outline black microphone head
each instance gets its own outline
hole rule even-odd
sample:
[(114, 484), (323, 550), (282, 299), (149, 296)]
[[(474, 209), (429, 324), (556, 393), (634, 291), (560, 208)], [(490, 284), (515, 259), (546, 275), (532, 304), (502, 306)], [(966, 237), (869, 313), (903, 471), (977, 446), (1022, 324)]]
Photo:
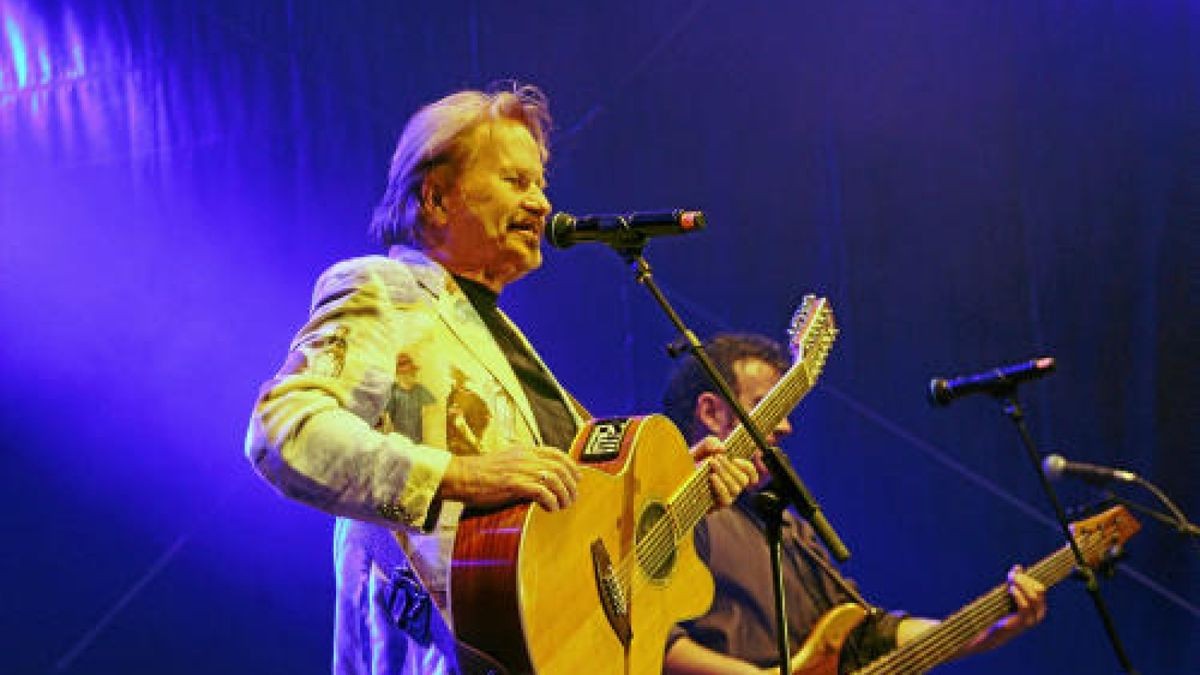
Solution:
[(947, 386), (947, 380), (944, 378), (935, 378), (930, 380), (927, 393), (929, 401), (932, 405), (945, 406), (949, 404), (953, 399), (950, 391)]
[(576, 242), (573, 237), (576, 222), (576, 218), (570, 214), (560, 211), (552, 216), (545, 229), (545, 238), (556, 248), (565, 249), (573, 246)]
[(1060, 479), (1067, 465), (1067, 460), (1059, 454), (1052, 454), (1045, 457), (1042, 464), (1043, 475), (1048, 479), (1052, 481), (1056, 481)]

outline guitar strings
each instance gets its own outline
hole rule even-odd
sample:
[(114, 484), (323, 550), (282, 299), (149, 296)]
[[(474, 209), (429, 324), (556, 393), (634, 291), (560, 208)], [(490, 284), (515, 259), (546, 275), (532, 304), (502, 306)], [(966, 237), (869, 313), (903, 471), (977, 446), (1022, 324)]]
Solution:
[[(864, 673), (904, 673), (923, 672), (950, 656), (963, 642), (987, 627), (989, 622), (988, 616), (1001, 614), (1012, 607), (1012, 601), (1004, 586), (997, 586), (966, 608), (945, 620), (946, 629), (934, 629), (915, 640), (912, 649), (897, 653), (895, 658), (886, 658), (859, 672)], [(1044, 582), (1042, 575), (1051, 564), (1047, 564), (1030, 569), (1030, 574)]]
[[(892, 659), (886, 656), (863, 669), (856, 671), (854, 675), (924, 672), (940, 663), (955, 651), (967, 640), (987, 627), (991, 621), (988, 617), (1012, 609), (1013, 603), (1005, 585), (1000, 585), (985, 594), (962, 610), (946, 619), (943, 623), (947, 628), (935, 628), (915, 638), (905, 650), (893, 653)], [(1063, 547), (1046, 559), (1030, 569), (1027, 573), (1048, 587), (1065, 578), (1073, 568), (1073, 559), (1067, 547)], [(1081, 548), (1090, 555), (1095, 553), (1096, 537), (1086, 534), (1080, 538)]]
[[(633, 554), (623, 556), (613, 568), (615, 580), (628, 603), (632, 601), (633, 593), (648, 584), (677, 551), (681, 533), (691, 536), (694, 527), (713, 505), (712, 496), (706, 484), (708, 460), (704, 461), (699, 469), (691, 475), (667, 502), (664, 513), (634, 545)], [(755, 408), (751, 417), (759, 417), (775, 426), (787, 412), (787, 401), (799, 401), (812, 387), (827, 358), (837, 331), (829, 311), (823, 307), (807, 323), (796, 363), (782, 379), (782, 386), (776, 386)], [(727, 452), (733, 458), (750, 458), (755, 447), (749, 443), (749, 433), (740, 423), (726, 440)], [(644, 577), (633, 573), (639, 564), (647, 571)]]
[[(960, 647), (963, 642), (984, 629), (992, 620), (988, 617), (999, 615), (1013, 607), (1006, 586), (999, 586), (974, 601), (970, 607), (944, 620), (945, 628), (935, 630), (915, 639), (912, 651), (897, 652), (897, 658), (880, 660), (858, 673), (903, 673), (924, 672), (940, 663)], [(1029, 570), (1029, 574), (1048, 586), (1058, 582), (1068, 574), (1073, 567), (1073, 557), (1067, 555), (1066, 547)], [(648, 568), (655, 571), (673, 551), (664, 549), (661, 535), (668, 533), (668, 528), (656, 527), (639, 545), (646, 543), (653, 554)], [(1095, 552), (1095, 537), (1085, 532), (1080, 538), (1082, 548), (1090, 555)], [(705, 493), (681, 495), (680, 506), (684, 511)], [(650, 580), (634, 578), (629, 590), (637, 590)], [(627, 577), (632, 560), (626, 559), (623, 568), (622, 583)]]
[[(711, 494), (703, 480), (707, 478), (706, 463), (689, 478), (668, 503), (667, 512), (671, 519), (664, 517), (649, 530), (642, 541), (637, 544), (638, 549), (649, 552), (647, 567), (652, 571), (660, 568), (675, 551), (678, 532), (685, 531), (690, 534), (691, 529), (712, 506)], [(749, 434), (740, 425), (730, 436), (728, 443), (730, 457), (750, 456), (752, 449), (744, 444)], [(770, 396), (761, 402), (755, 412), (762, 411), (768, 420), (776, 419), (784, 404), (779, 396)], [(807, 384), (802, 382), (798, 383), (793, 380), (790, 386), (785, 386), (780, 393), (791, 393)], [(628, 558), (621, 571), (628, 571), (628, 566), (636, 562)]]
[[(659, 571), (677, 551), (680, 531), (690, 536), (694, 526), (711, 509), (713, 502), (707, 483), (707, 460), (691, 475), (668, 501), (664, 515), (635, 543), (633, 555), (624, 556), (614, 568), (618, 583), (627, 597), (653, 580), (653, 573)], [(785, 384), (768, 394), (753, 411), (752, 416), (777, 423), (787, 411), (787, 400), (798, 400), (797, 393), (812, 388), (806, 365), (800, 360), (789, 372)], [(754, 447), (745, 428), (740, 424), (730, 435), (726, 443), (728, 455), (735, 458), (747, 458), (753, 454)], [(644, 579), (632, 572), (639, 563), (648, 571)]]
[[(662, 518), (637, 546), (639, 552), (649, 551), (645, 560), (647, 569), (654, 571), (662, 567), (676, 550), (678, 541), (677, 533), (684, 532), (690, 535), (692, 527), (710, 510), (713, 504), (708, 487), (703, 481), (707, 476), (707, 471), (700, 471), (693, 475), (668, 503), (667, 512), (673, 519)], [(785, 378), (784, 386), (774, 390), (755, 408), (753, 416), (776, 424), (787, 413), (788, 401), (798, 401), (811, 387), (811, 382), (815, 379), (808, 371), (809, 365), (799, 360)], [(750, 443), (749, 432), (740, 424), (730, 435), (727, 444), (729, 455), (736, 458), (747, 458), (753, 454), (754, 446)], [(810, 347), (810, 355), (814, 347), (819, 349), (814, 360), (817, 370), (822, 364), (833, 339), (824, 332), (819, 334), (820, 342)], [(636, 559), (625, 558), (619, 568), (622, 573), (629, 576)], [(685, 518), (674, 518), (678, 514)], [(677, 526), (682, 521), (684, 526)]]

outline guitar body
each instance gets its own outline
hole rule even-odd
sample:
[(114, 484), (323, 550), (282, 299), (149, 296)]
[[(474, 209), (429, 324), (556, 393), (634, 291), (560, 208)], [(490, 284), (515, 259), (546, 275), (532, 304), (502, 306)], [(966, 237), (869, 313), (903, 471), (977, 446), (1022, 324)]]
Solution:
[(513, 673), (659, 673), (668, 631), (676, 622), (702, 614), (711, 604), (714, 581), (695, 553), (690, 532), (668, 538), (672, 542), (639, 561), (634, 546), (653, 523), (666, 528), (668, 521), (659, 521), (663, 505), (696, 470), (684, 438), (668, 419), (656, 415), (630, 419), (623, 431), (617, 456), (589, 464), (587, 446), (595, 422), (589, 423), (578, 436), (573, 453), (583, 466), (578, 499), (569, 509), (551, 513), (530, 504), (464, 518), (459, 525), (451, 574), (451, 605), (457, 637), (495, 658)]
[(841, 650), (850, 633), (860, 625), (867, 615), (865, 608), (855, 604), (841, 604), (824, 614), (813, 628), (802, 647), (790, 660), (790, 670), (793, 675), (838, 675)]

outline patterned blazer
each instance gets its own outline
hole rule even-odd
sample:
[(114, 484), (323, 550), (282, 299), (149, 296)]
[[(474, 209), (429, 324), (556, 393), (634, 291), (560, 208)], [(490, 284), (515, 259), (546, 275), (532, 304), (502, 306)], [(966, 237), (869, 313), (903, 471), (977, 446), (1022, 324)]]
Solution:
[[(435, 500), (435, 493), (452, 455), (490, 452), (515, 444), (542, 444), (529, 402), (500, 348), (452, 276), (420, 251), (394, 246), (389, 256), (370, 256), (339, 262), (320, 276), (314, 291), (310, 318), (292, 341), (286, 362), (262, 388), (247, 431), (246, 454), (260, 475), (285, 495), (339, 516), (335, 546), (338, 586), (336, 672), (411, 672), (429, 670), (438, 656), (400, 626), (394, 599), (397, 568), (411, 567), (445, 613), (446, 580), (460, 504)], [(582, 422), (582, 409), (562, 391), (577, 424)]]

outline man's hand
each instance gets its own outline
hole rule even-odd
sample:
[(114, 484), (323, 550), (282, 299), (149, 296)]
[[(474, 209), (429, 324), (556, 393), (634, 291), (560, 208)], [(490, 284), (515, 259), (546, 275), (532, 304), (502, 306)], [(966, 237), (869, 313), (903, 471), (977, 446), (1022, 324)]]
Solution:
[(726, 455), (723, 443), (714, 436), (707, 436), (691, 448), (693, 459), (698, 463), (708, 458), (710, 470), (710, 484), (717, 507), (728, 507), (746, 487), (758, 481), (758, 474), (753, 463), (746, 459), (731, 459)]
[(1009, 593), (1017, 607), (1016, 611), (1000, 620), (993, 629), (997, 631), (1011, 632), (1011, 637), (1041, 622), (1046, 615), (1046, 590), (1043, 584), (1023, 572), (1021, 566), (1017, 565), (1010, 570), (1007, 579)]
[(1017, 565), (1009, 571), (1007, 579), (1008, 592), (1016, 607), (1014, 612), (1004, 617), (978, 636), (974, 641), (962, 650), (959, 656), (978, 653), (993, 649), (1007, 642), (1019, 634), (1041, 622), (1046, 615), (1046, 588), (1040, 582), (1024, 573), (1021, 566)]
[(443, 477), (438, 493), (441, 498), (462, 502), (468, 506), (479, 507), (493, 507), (525, 501), (534, 501), (548, 511), (556, 511), (572, 504), (577, 497), (580, 469), (572, 459), (556, 448), (540, 446), (514, 446), (501, 451), (475, 456), (453, 456)]

